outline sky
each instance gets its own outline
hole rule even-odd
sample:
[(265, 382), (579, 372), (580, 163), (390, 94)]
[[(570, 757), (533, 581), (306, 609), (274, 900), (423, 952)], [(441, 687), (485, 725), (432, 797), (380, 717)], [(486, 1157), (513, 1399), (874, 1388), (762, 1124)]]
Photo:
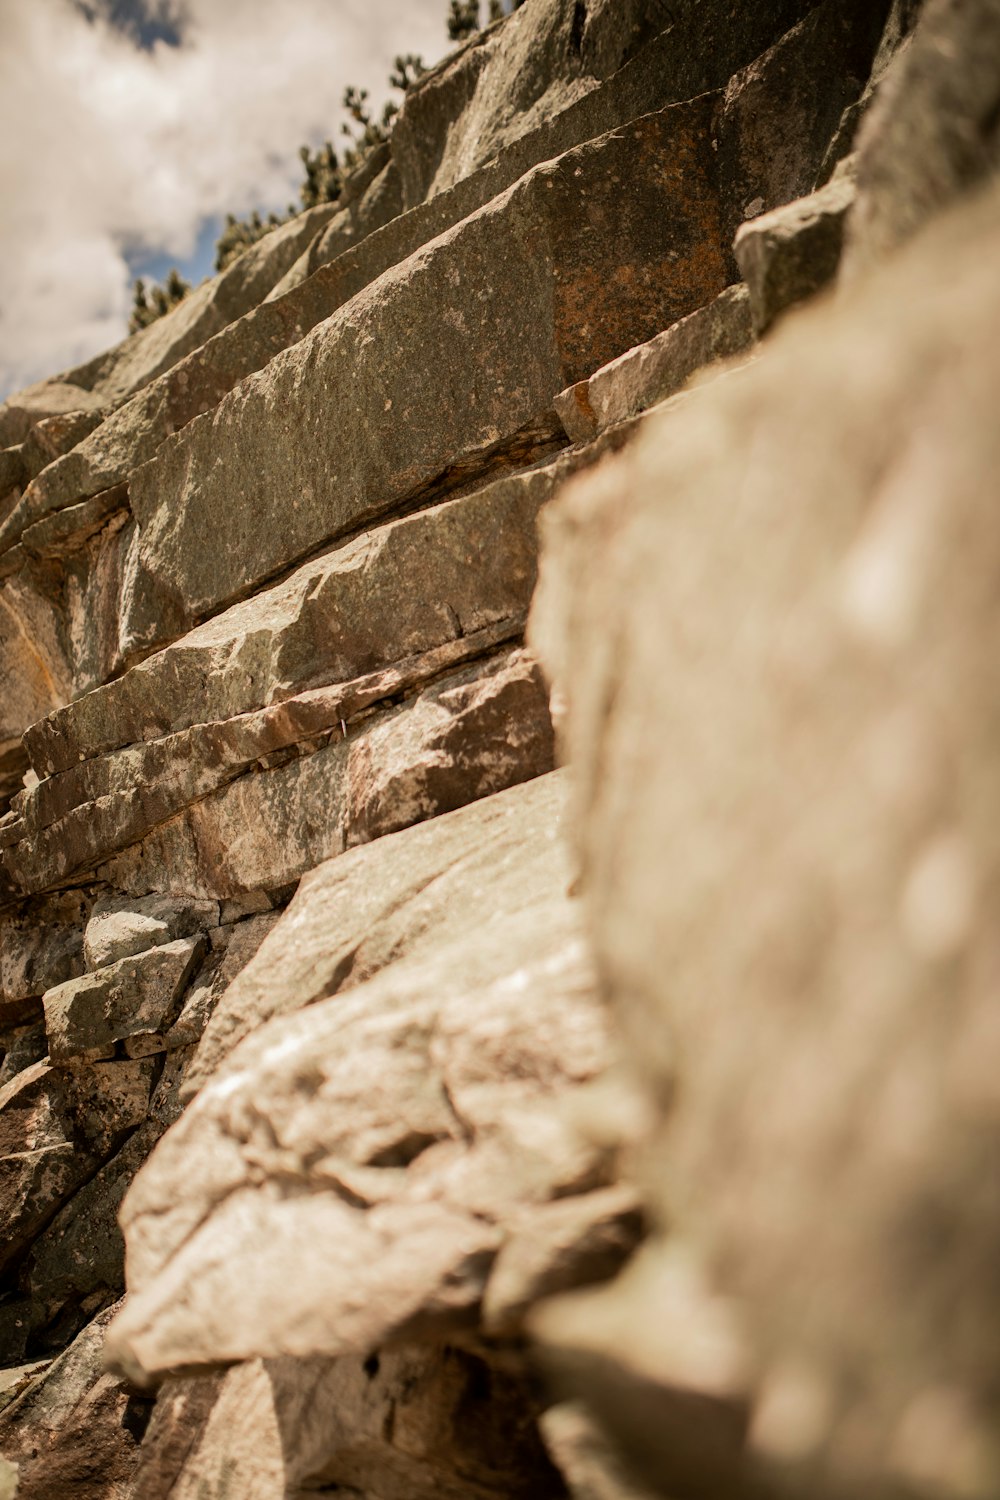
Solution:
[(79, 0), (0, 0), (0, 397), (88, 358), (125, 336), (136, 274), (161, 279), (175, 263), (193, 284), (213, 271), (214, 244), (226, 212), (286, 211), (302, 180), (298, 146), (340, 136), (342, 91), (350, 83), (368, 88), (375, 104), (392, 95), (386, 80), (397, 52), (416, 52), (431, 64), (447, 50), (444, 0)]

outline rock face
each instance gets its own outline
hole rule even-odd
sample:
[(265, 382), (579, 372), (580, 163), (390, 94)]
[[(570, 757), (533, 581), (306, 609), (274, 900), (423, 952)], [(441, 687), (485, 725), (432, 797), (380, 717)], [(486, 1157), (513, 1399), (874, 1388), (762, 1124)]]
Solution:
[(996, 1500), (997, 1028), (990, 895), (997, 883), (995, 402), (1000, 196), (993, 180), (999, 71), (994, 0), (532, 1), (474, 35), (410, 90), (390, 140), (363, 158), (337, 202), (298, 216), (118, 349), (10, 398), (0, 409), (0, 1490), (20, 1500), (296, 1500), (332, 1493), (373, 1500)]
[[(593, 479), (579, 481), (552, 510), (536, 635), (570, 703), (566, 744), (579, 778), (582, 850), (595, 942), (641, 1086), (660, 1099), (675, 1079), (678, 1101), (651, 1132), (645, 1169), (661, 1215), (696, 1236), (721, 1287), (739, 1303), (761, 1366), (751, 1440), (757, 1463), (787, 1463), (837, 1493), (995, 1493), (1000, 1479), (989, 1356), (1000, 1218), (989, 1161), (998, 1149), (996, 1095), (983, 1070), (985, 1038), (996, 1027), (986, 906), (999, 856), (985, 811), (997, 793), (990, 671), (999, 555), (990, 484), (1000, 453), (987, 406), (999, 373), (992, 329), (999, 302), (990, 270), (1000, 236), (997, 192), (959, 209), (843, 300), (792, 323), (750, 369), (696, 393)], [(669, 1489), (666, 1454), (656, 1480)]]

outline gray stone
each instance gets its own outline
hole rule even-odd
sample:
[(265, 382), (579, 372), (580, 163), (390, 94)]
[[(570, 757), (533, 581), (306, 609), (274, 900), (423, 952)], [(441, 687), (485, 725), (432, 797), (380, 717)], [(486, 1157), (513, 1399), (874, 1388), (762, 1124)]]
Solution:
[(107, 526), (112, 517), (119, 513), (125, 518), (128, 514), (128, 500), (127, 489), (123, 484), (91, 497), (77, 505), (69, 506), (26, 526), (20, 537), (20, 544), (29, 557), (65, 559)]
[(909, 45), (899, 52), (858, 135), (858, 200), (850, 221), (845, 257), (845, 276), (858, 275), (901, 245), (954, 200), (997, 173), (1000, 162), (1000, 135), (997, 124), (1000, 101), (1000, 10), (993, 0), (926, 0)]
[(88, 898), (78, 893), (66, 893), (0, 916), (0, 1007), (41, 996), (48, 988), (84, 973), (83, 931), (90, 905)]
[[(607, 1060), (603, 1015), (581, 945), (575, 904), (568, 898), (565, 854), (553, 838), (545, 861), (534, 854), (535, 902), (528, 908), (509, 871), (492, 894), (488, 872), (480, 882), (480, 920), (463, 935), (407, 953), (361, 986), (271, 1022), (245, 1040), (164, 1138), (123, 1205), (122, 1222), (128, 1247), (130, 1298), (108, 1350), (118, 1365), (143, 1378), (175, 1364), (282, 1354), (368, 1354), (390, 1339), (447, 1335), (474, 1317), (507, 1222), (524, 1226), (520, 1211), (602, 1186), (612, 1165), (605, 1150), (580, 1132), (571, 1105)], [(287, 1257), (294, 1242), (298, 1275), (290, 1282)], [(409, 920), (420, 932), (420, 893)]]
[(84, 934), (84, 954), (88, 969), (99, 969), (118, 960), (202, 931), (219, 924), (218, 904), (177, 901), (165, 896), (154, 895), (136, 899), (114, 896), (100, 897), (94, 904)]
[[(225, 611), (120, 677), (27, 729), (25, 739), (39, 773), (50, 778), (108, 750), (165, 737), (195, 724), (224, 720), (281, 702), (320, 685), (350, 682), (455, 639), (474, 636), (507, 620), (518, 629), (536, 578), (536, 513), (577, 459), (567, 459), (496, 480), (477, 491), (376, 528), (300, 567), (284, 581)], [(45, 784), (32, 798), (41, 828), (80, 801), (104, 794), (106, 786), (88, 780), (93, 768), (81, 766), (73, 782)]]
[(735, 238), (734, 252), (749, 289), (754, 331), (762, 335), (787, 309), (814, 295), (834, 281), (839, 267), (847, 218), (856, 196), (852, 176), (844, 173), (810, 196), (758, 217), (742, 227)]
[(53, 417), (63, 417), (85, 410), (99, 410), (102, 405), (100, 398), (79, 386), (58, 377), (37, 383), (7, 398), (0, 406), (0, 448), (23, 444), (35, 424)]
[(138, 895), (168, 885), (175, 893), (210, 899), (226, 899), (259, 889), (278, 891), (333, 854), (541, 774), (552, 768), (553, 744), (546, 694), (533, 661), (522, 651), (509, 651), (445, 676), (403, 706), (385, 711), (345, 738), (338, 726), (322, 748), (233, 783), (202, 798), (99, 867), (102, 879)]
[(91, 1062), (114, 1056), (119, 1042), (124, 1042), (126, 1052), (135, 1057), (164, 1050), (163, 1037), (176, 1017), (183, 989), (205, 950), (203, 938), (184, 938), (122, 958), (97, 971), (50, 989), (43, 997), (50, 1056), (54, 1062)]
[(493, 908), (509, 915), (530, 911), (564, 866), (561, 845), (567, 792), (564, 776), (552, 773), (330, 859), (304, 876), (283, 920), (222, 998), (186, 1076), (184, 1091), (188, 1098), (211, 1077), (234, 1046), (263, 1023), (371, 979), (399, 956), (431, 958), (435, 948), (477, 931), (483, 919), (482, 888), (488, 881)]
[(693, 375), (718, 360), (732, 358), (747, 351), (753, 340), (749, 293), (743, 285), (729, 288), (707, 305), (640, 346), (625, 353), (586, 379), (558, 395), (554, 404), (567, 434), (573, 442), (589, 441), (609, 427), (633, 417), (677, 393)]
[(102, 1349), (105, 1330), (114, 1310), (100, 1313), (56, 1360), (40, 1371), (0, 1415), (0, 1446), (18, 1468), (18, 1500), (97, 1500), (123, 1500), (130, 1494), (141, 1438), (149, 1419), (150, 1402), (128, 1390), (120, 1381), (102, 1370)]
[(146, 1117), (153, 1076), (153, 1062), (143, 1060), (108, 1063), (74, 1070), (58, 1069), (43, 1061), (19, 1072), (0, 1092), (0, 1203), (6, 1231), (0, 1247), (0, 1270), (14, 1264), (60, 1208), (122, 1144), (126, 1138)]
[[(707, 301), (725, 285), (710, 124), (715, 100), (708, 96), (652, 116), (535, 169), (512, 188), (371, 287), (174, 437), (130, 480), (130, 498), (140, 529), (139, 554), (157, 587), (183, 606), (190, 622), (231, 602), (308, 553), (416, 496), (447, 469), (470, 465), (545, 417), (558, 390)], [(251, 494), (274, 523), (249, 522)], [(424, 378), (427, 367), (450, 372), (446, 387)], [(624, 207), (619, 184), (627, 178), (631, 188)], [(216, 460), (221, 449), (233, 456), (224, 466)]]
[[(992, 1408), (997, 1369), (993, 1324), (1000, 1215), (988, 1162), (996, 1158), (994, 935), (988, 898), (997, 874), (996, 584), (1000, 561), (993, 478), (998, 468), (1000, 194), (995, 188), (938, 220), (879, 271), (779, 327), (754, 365), (702, 390), (550, 508), (535, 642), (570, 703), (567, 740), (581, 796), (580, 842), (597, 952), (636, 1082), (655, 1114), (640, 1168), (651, 1212), (703, 1245), (710, 1283), (739, 1304), (758, 1372), (750, 1448), (755, 1462), (809, 1494), (997, 1494), (1000, 1466)], [(681, 1487), (646, 1443), (647, 1477), (668, 1492)], [(630, 1327), (650, 1320), (640, 1297)]]
[(890, 0), (824, 0), (776, 45), (732, 78), (726, 89), (718, 124), (719, 158), (725, 230), (730, 243), (743, 222), (812, 192), (827, 161), (829, 148), (845, 109), (860, 96), (869, 78)]
[(34, 478), (53, 461), (67, 453), (100, 425), (108, 414), (108, 408), (97, 407), (51, 415), (35, 423), (25, 438), (22, 451), (26, 482)]

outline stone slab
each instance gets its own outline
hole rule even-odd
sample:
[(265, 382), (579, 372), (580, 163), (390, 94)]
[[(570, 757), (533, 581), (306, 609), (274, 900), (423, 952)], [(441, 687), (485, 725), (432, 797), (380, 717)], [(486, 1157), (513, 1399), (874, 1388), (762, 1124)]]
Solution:
[[(577, 907), (567, 893), (567, 858), (557, 839), (548, 838), (543, 855), (527, 847), (536, 899), (529, 908), (509, 869), (494, 891), (486, 869), (479, 884), (479, 914), (464, 930), (408, 955), (400, 941), (396, 959), (369, 981), (271, 1022), (241, 1044), (163, 1139), (122, 1206), (129, 1268), (129, 1303), (109, 1343), (109, 1358), (141, 1380), (171, 1365), (284, 1354), (367, 1355), (391, 1339), (441, 1336), (472, 1321), (507, 1222), (530, 1208), (602, 1186), (611, 1167), (606, 1150), (580, 1134), (572, 1106), (607, 1063), (604, 1017), (579, 935)], [(211, 1240), (216, 1266), (224, 1244), (226, 1275), (213, 1274), (205, 1255)], [(288, 1278), (287, 1257), (294, 1242), (298, 1275)], [(233, 1318), (235, 1286), (241, 1293), (240, 1329)], [(526, 788), (525, 819), (539, 802)], [(420, 934), (420, 893), (410, 921)], [(183, 1195), (173, 1186), (178, 1169), (185, 1173)]]
[(588, 442), (611, 426), (627, 420), (678, 393), (694, 374), (719, 360), (733, 358), (749, 350), (753, 337), (749, 292), (745, 286), (733, 286), (706, 305), (652, 339), (618, 357), (589, 378), (570, 387), (556, 398), (555, 406), (567, 434), (573, 442)]
[(847, 218), (857, 195), (851, 175), (843, 174), (809, 196), (762, 215), (741, 227), (735, 239), (734, 253), (749, 290), (754, 332), (762, 335), (786, 310), (814, 295), (834, 281), (839, 268)]
[(91, 1062), (114, 1056), (120, 1041), (131, 1056), (164, 1050), (163, 1037), (176, 1016), (183, 989), (206, 949), (202, 937), (187, 937), (122, 958), (98, 970), (48, 990), (43, 998), (50, 1057), (54, 1063)]
[[(130, 482), (130, 500), (139, 525), (141, 561), (159, 587), (181, 603), (191, 623), (231, 602), (310, 552), (401, 504), (454, 465), (470, 462), (542, 417), (561, 388), (713, 297), (725, 283), (711, 127), (714, 99), (707, 97), (651, 116), (536, 169), (507, 192), (373, 284), (338, 313), (166, 443)], [(427, 367), (448, 373), (445, 383), (426, 380)], [(619, 183), (632, 185), (624, 211)], [(233, 456), (224, 466), (216, 461), (220, 450)]]
[(225, 899), (257, 891), (281, 891), (324, 858), (549, 771), (554, 759), (547, 697), (532, 658), (516, 649), (446, 675), (409, 702), (381, 714), (345, 739), (338, 726), (325, 748), (243, 778), (201, 799), (99, 867), (102, 879), (137, 895), (159, 889), (206, 899)]
[[(517, 619), (529, 604), (535, 577), (535, 518), (541, 505), (578, 459), (564, 459), (492, 482), (473, 493), (366, 531), (353, 541), (302, 566), (282, 582), (223, 612), (123, 675), (28, 728), (25, 741), (39, 774), (48, 777), (108, 751), (269, 706), (321, 685), (349, 682), (459, 637), (470, 637), (507, 619)], [(75, 795), (56, 804), (65, 810)]]

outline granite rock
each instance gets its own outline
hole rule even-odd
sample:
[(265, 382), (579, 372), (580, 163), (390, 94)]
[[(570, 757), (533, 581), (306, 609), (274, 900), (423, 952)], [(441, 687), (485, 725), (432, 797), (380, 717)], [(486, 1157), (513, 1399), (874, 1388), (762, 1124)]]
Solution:
[(749, 351), (753, 337), (749, 290), (743, 286), (729, 287), (711, 302), (648, 341), (622, 355), (556, 397), (555, 406), (566, 433), (573, 442), (587, 442), (611, 426), (631, 418), (678, 393), (692, 377), (718, 361), (737, 357)]
[(202, 937), (180, 939), (121, 958), (78, 979), (74, 979), (47, 991), (43, 998), (50, 1057), (54, 1063), (91, 1062), (115, 1056), (121, 1042), (127, 1055), (142, 1056), (165, 1049), (164, 1037), (177, 1015), (183, 990), (206, 949)]
[[(700, 391), (600, 470), (577, 479), (551, 512), (534, 640), (569, 701), (567, 742), (579, 781), (582, 853), (597, 955), (641, 1091), (657, 1102), (642, 1172), (650, 1212), (697, 1237), (712, 1285), (739, 1305), (757, 1367), (749, 1463), (811, 1494), (995, 1494), (1000, 1470), (991, 1406), (997, 1366), (991, 1336), (1000, 1216), (987, 1163), (996, 1152), (997, 1112), (989, 1052), (995, 943), (985, 901), (1000, 860), (989, 809), (997, 798), (993, 677), (998, 539), (990, 478), (1000, 461), (990, 403), (997, 381), (995, 257), (1000, 236), (997, 189), (950, 212), (876, 274), (778, 329), (754, 365)], [(670, 1490), (670, 1474), (647, 1447), (648, 1475)]]
[(754, 332), (762, 335), (788, 308), (811, 297), (835, 280), (840, 264), (846, 222), (855, 199), (855, 187), (850, 173), (843, 173), (812, 194), (759, 217), (740, 227), (733, 250), (749, 290)]
[[(139, 525), (141, 560), (159, 588), (182, 604), (190, 622), (219, 609), (313, 551), (410, 499), (452, 466), (470, 463), (544, 417), (558, 391), (712, 297), (725, 283), (711, 134), (712, 97), (650, 116), (535, 169), (499, 197), (376, 282), (259, 374), (248, 378), (213, 410), (170, 438), (130, 482), (130, 500)], [(429, 363), (450, 373), (446, 388), (421, 378)], [(248, 501), (252, 493), (275, 520), (262, 526)], [(625, 206), (618, 184), (627, 177), (632, 186)], [(211, 544), (222, 530), (228, 539), (224, 551)], [(217, 463), (220, 448), (232, 453), (231, 463)]]
[(219, 913), (216, 903), (179, 902), (168, 897), (155, 896), (133, 899), (117, 896), (102, 896), (95, 901), (84, 932), (83, 945), (87, 968), (91, 970), (100, 969), (117, 961), (218, 925)]
[(541, 1446), (535, 1421), (537, 1405), (522, 1383), (480, 1355), (458, 1348), (408, 1346), (367, 1358), (250, 1361), (218, 1375), (170, 1377), (163, 1384), (134, 1477), (136, 1500), (222, 1500), (237, 1492), (243, 1500), (303, 1500), (311, 1494), (378, 1495), (383, 1500), (563, 1500), (564, 1486)]
[(102, 1349), (105, 1330), (114, 1310), (100, 1312), (55, 1361), (42, 1370), (0, 1415), (0, 1446), (18, 1470), (17, 1500), (64, 1500), (69, 1494), (82, 1500), (130, 1500), (139, 1446), (149, 1420), (152, 1402), (129, 1391), (121, 1381), (102, 1370)]
[(845, 253), (845, 276), (857, 276), (911, 238), (928, 221), (965, 193), (994, 178), (1000, 165), (1000, 135), (997, 124), (1000, 101), (1000, 11), (993, 0), (926, 0), (908, 45), (898, 52), (858, 135), (858, 200), (850, 220)]
[[(486, 851), (467, 870), (492, 916), (471, 924), (443, 904), (461, 878), (462, 860), (443, 881), (436, 925), (452, 929), (421, 941), (434, 911), (423, 883), (393, 914), (395, 960), (342, 996), (328, 979), (315, 1003), (296, 1015), (278, 1016), (241, 1043), (160, 1144), (123, 1206), (131, 1297), (113, 1338), (113, 1359), (143, 1378), (174, 1365), (282, 1354), (368, 1355), (391, 1339), (444, 1337), (472, 1321), (508, 1221), (522, 1230), (528, 1209), (603, 1186), (610, 1168), (607, 1150), (580, 1131), (570, 1107), (607, 1064), (607, 1039), (567, 886), (566, 854), (554, 837), (543, 855), (530, 853), (520, 889), (513, 852), (497, 864), (495, 899)], [(241, 1314), (204, 1257), (222, 1245), (247, 1259)], [(307, 889), (257, 957), (279, 963), (282, 942), (292, 947), (311, 903)], [(536, 818), (557, 791), (558, 783), (509, 795), (500, 817)], [(453, 862), (462, 822), (478, 823), (496, 852), (496, 826), (467, 814), (442, 822)], [(306, 1257), (294, 1287), (280, 1271), (293, 1239)], [(273, 1012), (311, 998), (307, 969), (300, 959), (297, 992)], [(319, 924), (330, 897), (315, 883)], [(170, 1186), (178, 1170), (186, 1175), (183, 1196)], [(288, 1071), (309, 1081), (289, 1092)], [(389, 941), (393, 926), (375, 932), (376, 944)], [(375, 875), (384, 863), (375, 844)]]

